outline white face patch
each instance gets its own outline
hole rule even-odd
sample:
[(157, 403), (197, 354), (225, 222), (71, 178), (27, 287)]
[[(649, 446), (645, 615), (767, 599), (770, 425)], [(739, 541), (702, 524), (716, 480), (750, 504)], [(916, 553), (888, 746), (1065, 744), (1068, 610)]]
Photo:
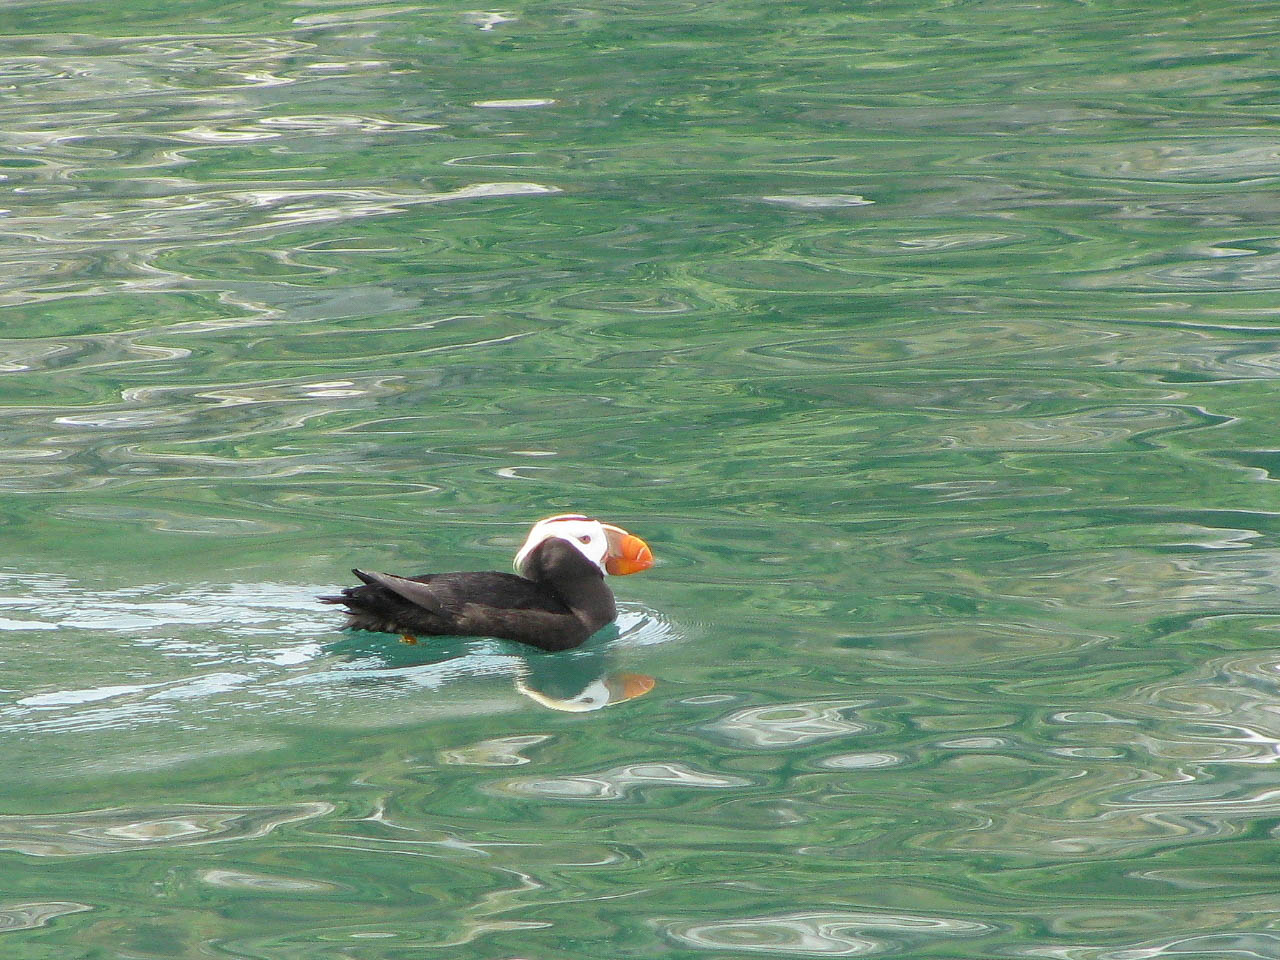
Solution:
[(607, 706), (611, 701), (611, 694), (603, 679), (597, 679), (590, 684), (577, 696), (567, 699), (558, 699), (547, 695), (530, 687), (519, 679), (515, 682), (516, 690), (547, 708), (559, 711), (577, 713), (595, 711)]
[(549, 538), (560, 538), (570, 543), (585, 557), (604, 572), (604, 562), (609, 550), (609, 538), (603, 523), (579, 515), (560, 515), (544, 519), (535, 524), (515, 558), (514, 566), (517, 573), (521, 573), (524, 562), (532, 551)]

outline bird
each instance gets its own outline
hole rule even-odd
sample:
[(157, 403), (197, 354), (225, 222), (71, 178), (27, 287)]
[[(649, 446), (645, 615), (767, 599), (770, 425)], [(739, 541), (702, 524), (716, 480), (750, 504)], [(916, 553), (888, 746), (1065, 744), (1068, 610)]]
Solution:
[(345, 605), (348, 618), (345, 629), (398, 633), (405, 643), (417, 643), (419, 636), (479, 636), (510, 640), (549, 652), (573, 649), (617, 617), (614, 596), (604, 580), (605, 575), (628, 575), (648, 569), (655, 562), (650, 547), (640, 538), (619, 527), (579, 514), (560, 514), (535, 522), (514, 560), (515, 575), (493, 571), (426, 574), (407, 577), (357, 569), (351, 571), (363, 584), (346, 588), (339, 594), (317, 598), (323, 603)]

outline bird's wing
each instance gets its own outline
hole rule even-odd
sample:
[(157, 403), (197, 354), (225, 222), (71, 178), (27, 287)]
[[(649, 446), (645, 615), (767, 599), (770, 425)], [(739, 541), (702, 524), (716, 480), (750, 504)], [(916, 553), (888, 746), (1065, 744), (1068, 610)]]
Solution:
[(429, 582), (423, 582), (394, 575), (370, 571), (353, 570), (355, 574), (367, 584), (381, 586), (414, 604), (434, 613), (443, 614), (447, 612), (439, 597), (433, 591)]

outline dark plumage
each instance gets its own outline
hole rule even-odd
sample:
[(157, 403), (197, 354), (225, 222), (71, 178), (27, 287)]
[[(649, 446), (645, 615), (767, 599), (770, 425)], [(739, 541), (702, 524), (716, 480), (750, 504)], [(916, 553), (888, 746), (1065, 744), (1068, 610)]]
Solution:
[[(644, 542), (618, 529), (579, 517), (551, 518), (536, 525), (517, 560), (522, 576), (495, 572), (456, 572), (405, 577), (353, 570), (364, 585), (347, 588), (339, 595), (318, 598), (323, 602), (347, 606), (347, 628), (400, 634), (408, 643), (420, 636), (482, 636), (513, 640), (552, 652), (576, 647), (616, 617), (614, 597), (604, 580), (604, 563), (614, 572), (633, 572), (651, 565), (652, 559)], [(599, 559), (589, 558), (576, 540), (587, 543), (585, 536), (575, 535), (584, 522), (599, 530)], [(550, 532), (563, 527), (572, 520), (574, 536), (567, 538)], [(619, 548), (604, 554), (607, 530), (610, 543), (626, 543), (627, 554)]]

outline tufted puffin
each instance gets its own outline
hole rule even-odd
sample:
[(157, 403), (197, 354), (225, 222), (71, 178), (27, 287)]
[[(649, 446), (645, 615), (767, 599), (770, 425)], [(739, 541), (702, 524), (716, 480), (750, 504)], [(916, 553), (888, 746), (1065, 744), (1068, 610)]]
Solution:
[(418, 636), (481, 636), (512, 640), (550, 651), (574, 648), (617, 617), (614, 596), (604, 581), (604, 574), (626, 575), (650, 568), (654, 557), (645, 541), (620, 528), (584, 516), (571, 514), (549, 517), (536, 523), (514, 559), (515, 575), (496, 572), (457, 572), (405, 577), (353, 569), (364, 585), (345, 588), (340, 595), (320, 597), (321, 602), (346, 605), (348, 618), (345, 628), (401, 634), (403, 641), (416, 644)]

